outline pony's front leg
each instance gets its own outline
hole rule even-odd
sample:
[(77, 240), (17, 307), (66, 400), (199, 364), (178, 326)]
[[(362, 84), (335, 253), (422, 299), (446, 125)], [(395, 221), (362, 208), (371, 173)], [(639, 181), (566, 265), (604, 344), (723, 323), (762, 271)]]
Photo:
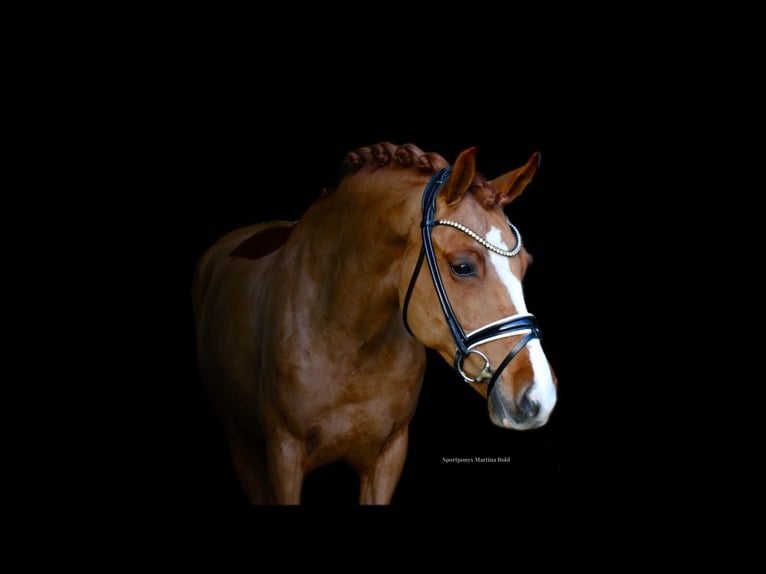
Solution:
[(268, 448), (268, 461), (267, 465), (274, 503), (284, 505), (300, 505), (301, 493), (305, 473), (303, 466), (303, 445), (287, 433), (280, 433), (273, 437)]
[(366, 505), (378, 505), (389, 504), (400, 478), (407, 452), (408, 444), (408, 427), (405, 426), (390, 437), (374, 464), (370, 468), (364, 469), (360, 472), (360, 487), (359, 504)]

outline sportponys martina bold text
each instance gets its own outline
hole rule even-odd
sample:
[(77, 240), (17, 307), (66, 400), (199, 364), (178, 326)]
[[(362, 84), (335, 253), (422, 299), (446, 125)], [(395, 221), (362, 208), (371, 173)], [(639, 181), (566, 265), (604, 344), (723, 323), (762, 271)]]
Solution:
[(442, 462), (446, 464), (450, 464), (454, 463), (461, 464), (486, 463), (510, 463), (512, 459), (508, 456), (503, 457), (469, 457), (465, 458), (457, 457), (442, 457)]

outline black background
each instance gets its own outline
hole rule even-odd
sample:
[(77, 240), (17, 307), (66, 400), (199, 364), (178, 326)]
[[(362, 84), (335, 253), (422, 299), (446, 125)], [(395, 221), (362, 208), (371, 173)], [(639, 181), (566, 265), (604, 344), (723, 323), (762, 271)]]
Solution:
[[(683, 10), (640, 3), (457, 5), (440, 4), (254, 5), (247, 8), (187, 2), (131, 4), (81, 14), (79, 63), (80, 163), (83, 178), (74, 283), (84, 297), (82, 372), (88, 373), (79, 404), (82, 410), (79, 548), (93, 565), (145, 569), (192, 566), (211, 571), (320, 564), (353, 568), (366, 564), (461, 565), (509, 568), (528, 564), (563, 569), (575, 564), (621, 571), (665, 557), (687, 560), (676, 540), (682, 531), (687, 449), (680, 420), (684, 409), (674, 353), (686, 334), (686, 305), (678, 286), (684, 274), (675, 215), (683, 193), (676, 185), (682, 114), (679, 40), (685, 32)], [(542, 153), (542, 167), (523, 196), (507, 209), (536, 259), (525, 281), (527, 304), (542, 326), (546, 351), (560, 379), (559, 402), (548, 427), (529, 433), (506, 432), (490, 425), (484, 401), (432, 355), (411, 433), (409, 457), (390, 508), (358, 509), (354, 477), (342, 466), (319, 470), (307, 480), (301, 509), (249, 508), (234, 479), (221, 432), (203, 396), (195, 366), (190, 291), (193, 266), (202, 251), (227, 230), (260, 220), (297, 218), (333, 177), (347, 150), (381, 141), (412, 142), (451, 161), (463, 148), (478, 145), (478, 169), (490, 178), (521, 165), (534, 150)], [(443, 464), (442, 457), (511, 456), (510, 464)]]

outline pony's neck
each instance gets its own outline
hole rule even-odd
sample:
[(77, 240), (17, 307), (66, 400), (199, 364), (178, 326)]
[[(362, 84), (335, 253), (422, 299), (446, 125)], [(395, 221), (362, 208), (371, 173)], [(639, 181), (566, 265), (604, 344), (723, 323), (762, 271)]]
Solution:
[(316, 299), (311, 301), (316, 320), (327, 326), (333, 325), (366, 341), (389, 336), (393, 332), (403, 332), (400, 327), (398, 287), (402, 274), (412, 274), (412, 269), (402, 269), (402, 260), (410, 235), (419, 228), (422, 191), (428, 180), (422, 176), (387, 184), (353, 176), (342, 181), (336, 189), (317, 200), (302, 217), (295, 231), (304, 231), (299, 235), (304, 264), (313, 269), (311, 283), (320, 283), (319, 288), (312, 290)]

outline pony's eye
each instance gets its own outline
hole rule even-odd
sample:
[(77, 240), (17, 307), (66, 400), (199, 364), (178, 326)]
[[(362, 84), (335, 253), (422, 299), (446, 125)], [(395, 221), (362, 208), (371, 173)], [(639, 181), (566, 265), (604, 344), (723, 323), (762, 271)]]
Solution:
[(459, 277), (464, 277), (471, 276), (476, 274), (475, 268), (469, 263), (464, 262), (460, 262), (451, 265), (451, 270), (453, 274)]

